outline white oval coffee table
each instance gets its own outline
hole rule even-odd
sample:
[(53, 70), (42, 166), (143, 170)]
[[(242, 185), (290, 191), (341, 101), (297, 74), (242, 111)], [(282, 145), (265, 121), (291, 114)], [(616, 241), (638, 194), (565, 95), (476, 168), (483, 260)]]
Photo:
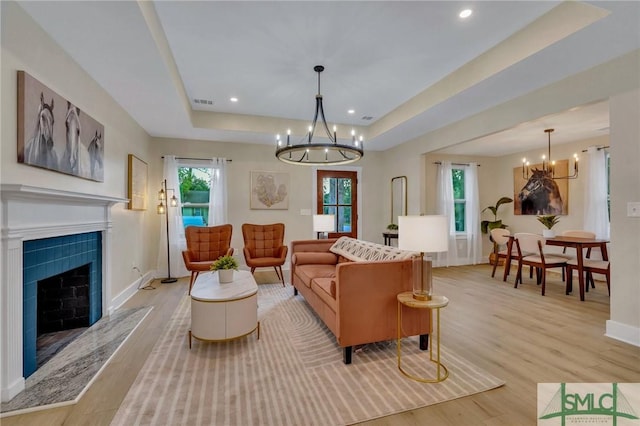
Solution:
[(259, 322), (257, 318), (257, 295), (258, 287), (252, 274), (248, 271), (234, 271), (234, 282), (221, 284), (218, 279), (218, 273), (201, 273), (194, 284), (191, 293), (191, 328), (189, 332), (189, 345), (191, 349), (192, 337), (202, 341), (217, 342), (226, 341), (243, 337), (257, 330), (257, 340), (260, 336)]

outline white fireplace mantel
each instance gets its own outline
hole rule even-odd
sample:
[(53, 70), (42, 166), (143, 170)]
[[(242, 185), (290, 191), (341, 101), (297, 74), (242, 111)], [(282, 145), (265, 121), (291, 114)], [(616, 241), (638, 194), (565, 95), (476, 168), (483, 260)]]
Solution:
[(102, 301), (103, 311), (108, 310), (111, 299), (111, 215), (111, 207), (117, 203), (126, 203), (129, 199), (93, 194), (83, 193), (18, 184), (2, 184), (0, 188), (0, 197), (2, 204), (2, 256), (0, 306), (0, 358), (1, 398), (3, 402), (11, 399), (24, 389), (25, 381), (23, 374), (23, 242), (29, 240), (96, 231), (102, 232)]

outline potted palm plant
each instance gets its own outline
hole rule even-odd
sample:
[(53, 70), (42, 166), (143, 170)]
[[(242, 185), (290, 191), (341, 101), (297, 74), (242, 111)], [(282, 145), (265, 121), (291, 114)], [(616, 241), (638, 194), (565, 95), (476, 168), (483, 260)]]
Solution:
[(211, 265), (210, 269), (213, 271), (218, 271), (218, 277), (220, 283), (229, 283), (233, 281), (233, 274), (234, 270), (238, 271), (238, 263), (236, 259), (232, 256), (227, 255), (219, 258)]
[(506, 228), (508, 225), (503, 224), (501, 219), (498, 219), (497, 215), (499, 207), (504, 204), (507, 204), (513, 202), (513, 199), (506, 197), (501, 197), (494, 206), (489, 206), (483, 209), (482, 212), (488, 210), (492, 212), (494, 216), (494, 221), (484, 220), (481, 223), (481, 232), (487, 234), (493, 229), (498, 228)]
[[(506, 197), (501, 197), (494, 206), (489, 206), (483, 209), (482, 212), (487, 210), (491, 211), (494, 216), (494, 221), (485, 220), (481, 221), (481, 232), (487, 234), (493, 229), (500, 228), (507, 228), (507, 224), (503, 224), (502, 220), (497, 217), (499, 207), (504, 204), (507, 204), (513, 202), (513, 199)], [(489, 238), (494, 244), (494, 249), (489, 257), (489, 261), (492, 266), (499, 260), (497, 255), (495, 253), (495, 241), (492, 240), (490, 235)]]
[(556, 215), (540, 215), (542, 216), (537, 216), (537, 220), (544, 225), (546, 229), (543, 230), (543, 236), (546, 238), (550, 238), (555, 237), (555, 231), (552, 230), (553, 226), (559, 222), (559, 217)]

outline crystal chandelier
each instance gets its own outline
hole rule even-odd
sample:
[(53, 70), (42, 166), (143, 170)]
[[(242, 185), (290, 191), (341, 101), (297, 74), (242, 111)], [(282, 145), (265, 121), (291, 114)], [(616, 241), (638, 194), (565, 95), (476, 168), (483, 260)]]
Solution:
[[(571, 175), (563, 176), (555, 176), (555, 168), (556, 166), (555, 161), (551, 160), (551, 152), (550, 148), (551, 144), (550, 140), (551, 134), (554, 130), (553, 128), (543, 130), (548, 136), (548, 156), (543, 154), (542, 157), (542, 170), (546, 176), (555, 179), (574, 179), (578, 177), (578, 154), (573, 154), (573, 172)], [(523, 179), (528, 180), (530, 175), (530, 164), (525, 157), (522, 161), (522, 173)]]
[[(316, 106), (315, 115), (306, 135), (297, 143), (291, 143), (291, 129), (287, 130), (286, 142), (277, 134), (276, 139), (276, 150), (275, 154), (278, 159), (289, 164), (314, 166), (323, 165), (341, 165), (354, 162), (363, 157), (363, 137), (356, 138), (355, 131), (351, 130), (351, 143), (346, 144), (338, 143), (337, 132), (337, 127), (333, 125), (333, 132), (331, 132), (325, 118), (320, 90), (320, 74), (325, 68), (321, 65), (315, 65), (314, 70), (318, 75), (318, 92), (316, 96)], [(313, 140), (319, 117), (321, 121), (320, 125), (324, 130), (329, 141), (324, 143)]]

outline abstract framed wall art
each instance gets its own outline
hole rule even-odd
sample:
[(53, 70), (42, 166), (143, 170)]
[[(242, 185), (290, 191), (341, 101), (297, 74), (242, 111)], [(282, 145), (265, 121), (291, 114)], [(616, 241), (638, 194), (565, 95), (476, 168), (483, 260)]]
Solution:
[(284, 172), (250, 171), (250, 209), (285, 210), (289, 208), (289, 173)]
[(104, 126), (73, 104), (24, 71), (18, 71), (18, 120), (17, 161), (21, 163), (100, 182), (104, 182)]
[[(542, 163), (529, 166), (529, 177), (523, 176), (523, 167), (517, 167), (513, 169), (514, 188), (514, 215), (568, 215), (568, 179), (553, 179), (548, 172), (543, 171)], [(569, 160), (558, 160), (554, 166), (555, 176), (568, 176), (568, 170)]]
[(128, 154), (128, 195), (129, 201), (128, 208), (131, 210), (147, 210), (147, 197), (148, 168), (147, 163), (132, 154)]

